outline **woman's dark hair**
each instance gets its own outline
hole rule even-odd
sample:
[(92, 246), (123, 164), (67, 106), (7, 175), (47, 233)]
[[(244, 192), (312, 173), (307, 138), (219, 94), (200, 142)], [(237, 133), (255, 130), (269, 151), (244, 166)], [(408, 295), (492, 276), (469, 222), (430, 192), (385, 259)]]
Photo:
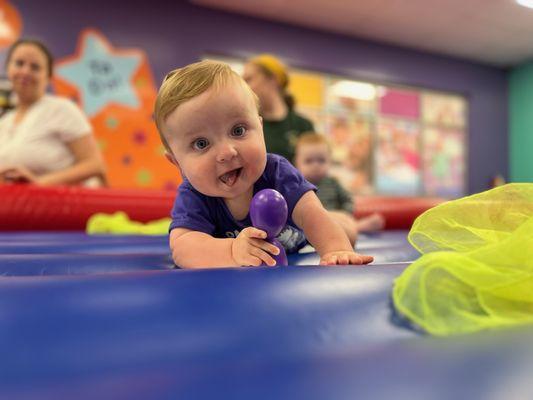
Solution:
[(295, 100), (294, 96), (289, 93), (285, 91), (284, 90), (283, 97), (283, 98), (289, 110), (293, 110), (295, 106)]
[[(293, 110), (295, 106), (295, 100), (294, 96), (287, 91), (286, 88), (280, 87), (280, 92), (289, 110)], [(261, 65), (257, 64), (256, 64), (258, 68), (262, 71), (263, 74), (269, 78), (275, 78), (275, 75), (267, 68)]]
[(48, 78), (52, 77), (53, 73), (53, 69), (54, 59), (50, 51), (40, 40), (27, 38), (25, 39), (20, 39), (13, 43), (9, 49), (7, 53), (5, 64), (6, 69), (11, 59), (12, 55), (14, 51), (18, 46), (26, 44), (33, 45), (39, 49), (45, 56), (47, 62)]

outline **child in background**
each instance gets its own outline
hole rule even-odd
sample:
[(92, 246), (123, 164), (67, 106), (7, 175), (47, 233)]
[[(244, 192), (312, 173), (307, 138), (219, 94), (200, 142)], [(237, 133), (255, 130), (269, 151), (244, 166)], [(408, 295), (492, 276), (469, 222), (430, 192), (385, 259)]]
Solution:
[(266, 188), (276, 189), (284, 196), (288, 204), (289, 216), (286, 226), (278, 238), (289, 253), (305, 246), (307, 238), (319, 253), (321, 264), (367, 264), (374, 258), (355, 253), (344, 231), (333, 221), (316, 196), (314, 187), (284, 158), (266, 152), (257, 98), (241, 77), (226, 64), (207, 60), (175, 70), (168, 74), (159, 91), (155, 106), (155, 119), (169, 161), (180, 169), (184, 180), (179, 189), (172, 212), (172, 222), (170, 226), (170, 245), (174, 262), (181, 267), (192, 268), (210, 267), (276, 265), (272, 255), (277, 255), (280, 250), (265, 240), (266, 232), (252, 227), (249, 215), (250, 202), (255, 193)]
[(356, 221), (353, 216), (354, 214), (354, 206), (351, 194), (342, 187), (335, 177), (329, 176), (329, 171), (331, 163), (331, 149), (327, 138), (323, 135), (313, 132), (309, 132), (301, 135), (298, 139), (296, 146), (296, 151), (295, 164), (306, 180), (314, 184), (318, 189), (317, 195), (324, 207), (329, 211), (332, 218), (341, 225), (353, 245), (356, 240), (358, 232), (365, 232), (378, 230), (383, 228), (385, 222), (383, 216), (376, 213)]

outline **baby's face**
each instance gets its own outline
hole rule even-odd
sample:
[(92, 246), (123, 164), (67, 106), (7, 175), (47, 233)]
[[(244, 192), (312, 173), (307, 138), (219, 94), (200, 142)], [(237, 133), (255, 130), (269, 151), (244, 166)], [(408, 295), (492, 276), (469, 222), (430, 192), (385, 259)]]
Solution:
[(328, 146), (323, 143), (317, 143), (315, 144), (305, 144), (299, 145), (296, 153), (295, 162), (296, 166), (307, 180), (313, 183), (317, 183), (322, 179), (327, 176), (330, 164), (330, 156)]
[(250, 193), (253, 189), (253, 185), (262, 174), (266, 165), (266, 151), (261, 121), (252, 95), (236, 80), (218, 89), (212, 88), (184, 103), (171, 113), (165, 122), (165, 133), (176, 162), (184, 175), (196, 190), (208, 196), (234, 199)]

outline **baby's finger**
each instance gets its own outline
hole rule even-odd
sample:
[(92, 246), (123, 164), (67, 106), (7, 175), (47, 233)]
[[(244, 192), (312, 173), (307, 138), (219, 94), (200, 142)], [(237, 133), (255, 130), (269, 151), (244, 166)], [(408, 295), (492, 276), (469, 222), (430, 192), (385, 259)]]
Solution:
[(256, 257), (258, 258), (267, 265), (270, 266), (274, 266), (276, 265), (276, 261), (272, 258), (270, 254), (263, 250), (259, 248), (256, 247), (251, 250), (251, 254)]
[(365, 255), (355, 253), (350, 256), (349, 264), (358, 265), (367, 264), (373, 261), (373, 257)]
[(20, 173), (16, 170), (9, 170), (5, 172), (2, 174), (6, 177), (12, 178), (20, 176)]
[(374, 257), (366, 255), (363, 255), (359, 254), (360, 258), (361, 256), (362, 264), (366, 264), (370, 263), (374, 261)]
[(261, 265), (262, 264), (262, 260), (258, 257), (255, 256), (251, 254), (249, 254), (245, 259), (245, 266), (254, 266), (256, 267)]
[(339, 254), (337, 258), (337, 264), (340, 265), (345, 265), (350, 264), (351, 258), (349, 254), (345, 253), (343, 254)]
[(9, 182), (24, 182), (28, 181), (27, 177), (26, 177), (18, 172), (19, 171), (10, 171), (4, 174), (4, 179)]
[(320, 262), (320, 265), (336, 265), (337, 261), (337, 257), (334, 255), (330, 255), (322, 258)]
[(261, 249), (269, 253), (274, 255), (278, 255), (280, 252), (279, 248), (265, 240), (259, 239), (251, 239), (251, 244), (256, 247)]
[(253, 238), (262, 239), (266, 239), (267, 236), (266, 232), (263, 231), (259, 229), (252, 227), (247, 227), (241, 231), (241, 234), (245, 235), (246, 237)]
[(337, 255), (332, 255), (329, 260), (327, 264), (328, 265), (336, 265), (338, 260), (338, 259)]

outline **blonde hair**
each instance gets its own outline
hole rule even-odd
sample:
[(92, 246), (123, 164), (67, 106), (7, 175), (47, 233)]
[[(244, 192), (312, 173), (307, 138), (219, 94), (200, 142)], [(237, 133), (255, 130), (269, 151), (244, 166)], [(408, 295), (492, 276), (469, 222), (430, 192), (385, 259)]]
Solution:
[(293, 110), (295, 106), (295, 97), (288, 91), (289, 81), (289, 76), (287, 66), (279, 59), (274, 55), (265, 53), (256, 56), (249, 59), (248, 62), (258, 67), (262, 73), (268, 77), (274, 77), (278, 85), (280, 93), (289, 109)]
[(304, 145), (323, 144), (327, 146), (329, 152), (331, 152), (331, 145), (328, 139), (325, 135), (314, 132), (303, 132), (297, 139), (295, 147), (296, 151), (298, 151), (298, 148)]
[(261, 54), (250, 59), (249, 62), (259, 66), (269, 75), (273, 75), (281, 88), (284, 89), (286, 88), (289, 82), (289, 78), (286, 66), (276, 57), (271, 54)]
[(233, 71), (229, 65), (225, 63), (211, 60), (206, 60), (195, 63), (176, 69), (167, 74), (160, 88), (155, 102), (154, 113), (155, 122), (160, 135), (161, 141), (167, 150), (171, 151), (170, 147), (163, 131), (164, 124), (169, 115), (178, 107), (187, 101), (205, 92), (213, 87), (219, 88), (223, 87), (232, 80), (241, 84), (251, 94), (258, 109), (259, 109), (259, 100), (240, 75)]

